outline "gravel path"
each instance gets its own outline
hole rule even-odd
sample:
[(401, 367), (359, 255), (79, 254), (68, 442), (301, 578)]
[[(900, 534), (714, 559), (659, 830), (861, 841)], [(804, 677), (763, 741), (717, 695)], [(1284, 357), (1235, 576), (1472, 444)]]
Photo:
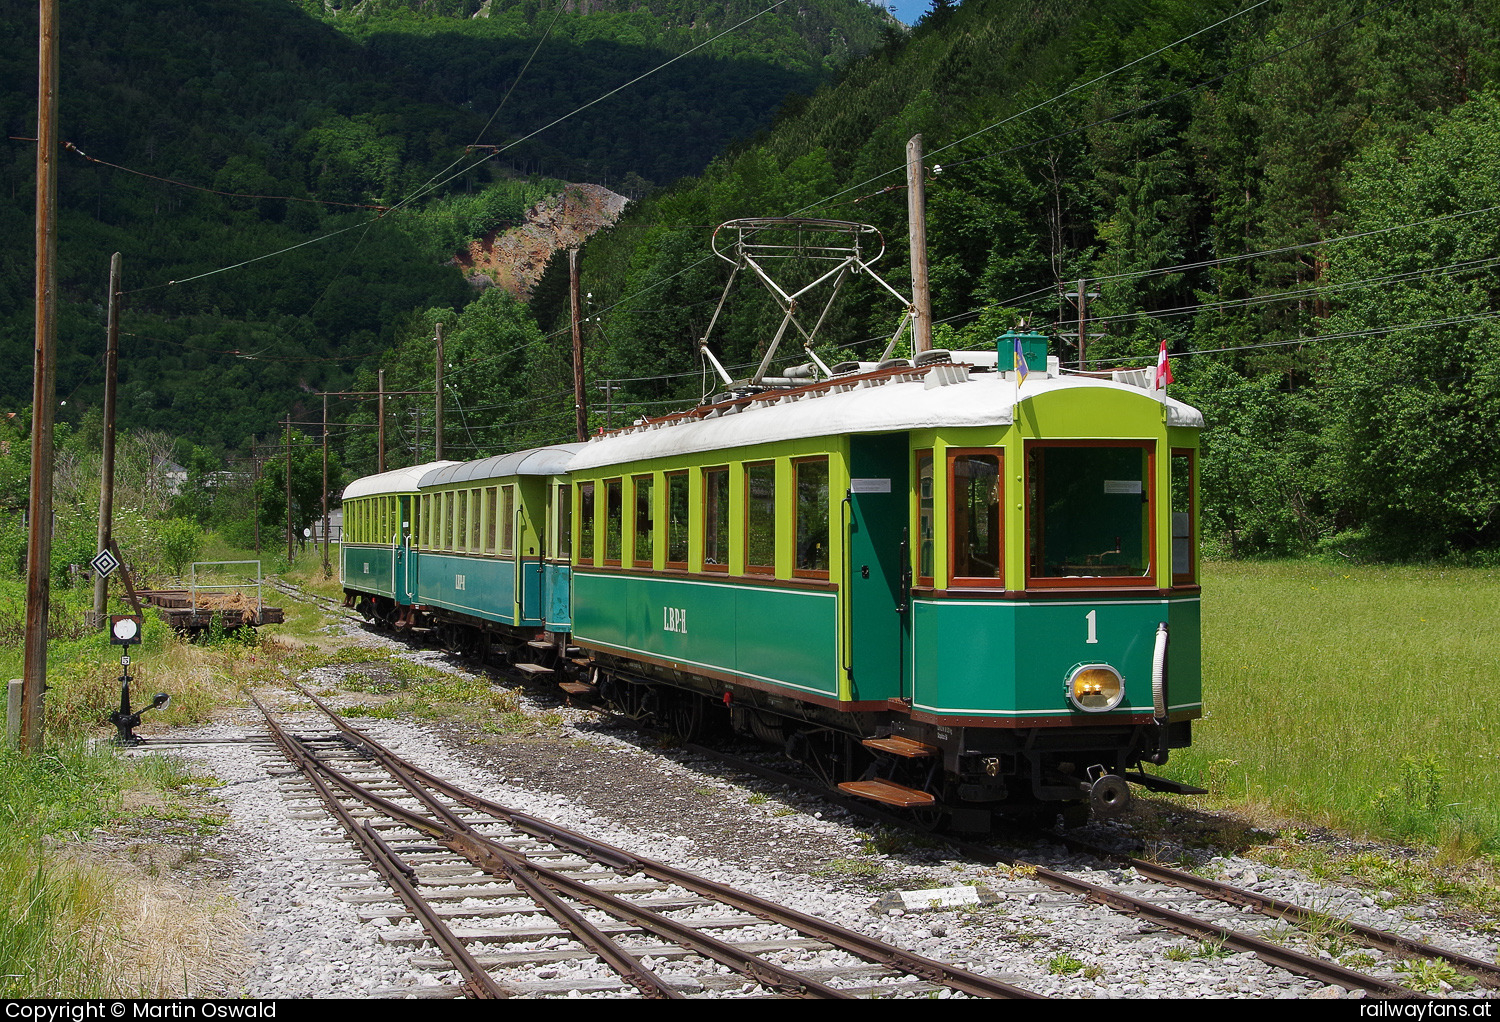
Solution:
[[(586, 831), (614, 844), (701, 873), (911, 949), (1047, 995), (1067, 997), (1345, 997), (1357, 995), (1275, 971), (1249, 955), (1224, 954), (1120, 914), (1048, 891), (1020, 872), (971, 860), (922, 835), (873, 833), (871, 825), (821, 801), (734, 774), (715, 763), (654, 746), (649, 739), (607, 715), (548, 704), (564, 725), (511, 741), (484, 741), (462, 725), (364, 719), (355, 725), (419, 764), (497, 802)], [(403, 996), (455, 979), (411, 965), (422, 952), (384, 942), (382, 932), (407, 924), (362, 922), (346, 894), (370, 873), (347, 862), (352, 853), (314, 814), (286, 799), (272, 760), (245, 742), (192, 746), (176, 754), (197, 760), (224, 784), (214, 792), (229, 820), (210, 840), (199, 868), (221, 879), (248, 917), (248, 942), (240, 974), (218, 991), (232, 996), (301, 998)], [(1205, 863), (1211, 873), (1246, 887), (1494, 961), (1495, 936), (1444, 923), (1437, 905), (1385, 908), (1380, 893), (1319, 885), (1251, 860), (1221, 856)], [(957, 910), (909, 911), (889, 906), (895, 892), (976, 885), (996, 896), (990, 904)], [(229, 739), (257, 733), (260, 721), (251, 711), (206, 728), (175, 732), (170, 738)], [(1102, 867), (1044, 844), (1005, 851), (1059, 869)], [(1094, 841), (1125, 840), (1132, 825), (1129, 821), (1085, 832)], [(442, 670), (465, 672), (445, 654), (428, 651), (410, 655)], [(1353, 967), (1401, 980), (1378, 953)], [(337, 682), (326, 667), (309, 680), (321, 696)], [(289, 708), (296, 706), (291, 692), (260, 694)], [(360, 631), (357, 641), (383, 646), (386, 640)]]

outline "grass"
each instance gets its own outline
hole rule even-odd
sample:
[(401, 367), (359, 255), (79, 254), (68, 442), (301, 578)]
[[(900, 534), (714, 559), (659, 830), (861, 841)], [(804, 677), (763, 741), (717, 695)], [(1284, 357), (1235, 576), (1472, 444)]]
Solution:
[[(151, 881), (120, 862), (108, 866), (65, 854), (70, 845), (121, 819), (123, 793), (142, 786), (167, 794), (206, 782), (178, 765), (120, 759), (110, 747), (73, 739), (29, 758), (9, 749), (0, 749), (0, 964), (0, 999), (198, 995), (202, 988), (185, 986), (188, 970), (199, 971), (196, 961), (227, 960), (238, 917), (225, 902), (193, 892), (170, 877)], [(159, 815), (179, 815), (201, 829), (212, 817), (200, 811), (197, 817), (171, 803)]]
[(1171, 775), (1211, 789), (1210, 803), (1248, 813), (1281, 815), (1373, 835), (1431, 843), (1453, 859), (1500, 851), (1500, 780), (1495, 751), (1500, 745), (1500, 701), (1494, 697), (1493, 665), (1500, 657), (1500, 641), (1490, 625), (1500, 593), (1500, 571), (1479, 568), (1362, 566), (1300, 562), (1211, 562), (1204, 567), (1203, 636), (1206, 719), (1194, 724), (1194, 748), (1173, 753)]

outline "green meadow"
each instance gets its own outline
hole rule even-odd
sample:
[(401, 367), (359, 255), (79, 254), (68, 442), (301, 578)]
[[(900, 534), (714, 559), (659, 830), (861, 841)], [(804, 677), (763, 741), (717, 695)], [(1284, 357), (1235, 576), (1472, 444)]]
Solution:
[(1500, 570), (1480, 568), (1342, 565), (1323, 561), (1206, 563), (1203, 572), (1205, 718), (1195, 724), (1193, 749), (1175, 753), (1167, 773), (1210, 789), (1212, 805), (1390, 837), (1494, 853), (1500, 845)]

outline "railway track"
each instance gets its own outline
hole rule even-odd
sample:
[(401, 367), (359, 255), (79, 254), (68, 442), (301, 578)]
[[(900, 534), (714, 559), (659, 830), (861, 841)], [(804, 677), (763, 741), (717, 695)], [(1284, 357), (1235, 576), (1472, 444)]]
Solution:
[[(999, 854), (991, 845), (955, 840), (950, 843), (964, 855), (1009, 867), (1049, 890), (1076, 896), (1198, 941), (1216, 952), (1248, 952), (1272, 966), (1328, 984), (1381, 997), (1412, 997), (1420, 994), (1387, 976), (1373, 975), (1340, 965), (1327, 951), (1327, 946), (1340, 947), (1342, 956), (1359, 947), (1401, 960), (1441, 963), (1485, 990), (1500, 991), (1500, 965), (1338, 916), (1326, 909), (1300, 905), (1189, 872), (1115, 852), (1069, 836), (1048, 831), (1038, 836), (1114, 865), (1113, 869), (1066, 871)], [(799, 778), (699, 745), (694, 750), (770, 780), (827, 797), (827, 792)], [(889, 826), (912, 827), (911, 822), (854, 800), (839, 799), (844, 809)]]
[[(364, 858), (390, 885), (390, 893), (374, 894), (365, 910), (372, 918), (411, 917), (422, 928), (405, 939), (432, 942), (443, 954), (433, 967), (457, 970), (460, 982), (440, 992), (474, 997), (561, 996), (579, 992), (664, 998), (688, 996), (925, 997), (957, 993), (980, 997), (1024, 998), (1037, 996), (1007, 983), (955, 968), (493, 803), (422, 771), (339, 719), (316, 696), (303, 692), (327, 718), (313, 734), (294, 734), (257, 702), (282, 753), (304, 776), (310, 792), (338, 819)], [(570, 978), (558, 983), (537, 977), (537, 965), (565, 966)]]
[[(1500, 966), (1384, 930), (1358, 924), (1322, 908), (1296, 905), (1252, 891), (1087, 845), (1074, 839), (1049, 833), (1045, 836), (1112, 864), (1112, 869), (1059, 870), (1000, 855), (992, 846), (955, 842), (955, 847), (970, 857), (1006, 866), (1025, 875), (1044, 889), (1104, 906), (1136, 918), (1148, 925), (1180, 934), (1219, 954), (1247, 953), (1276, 968), (1323, 983), (1380, 997), (1413, 996), (1415, 992), (1402, 984), (1396, 968), (1401, 958), (1441, 963), (1485, 990), (1500, 990)], [(910, 827), (910, 822), (859, 802), (839, 798), (803, 779), (696, 745), (689, 748), (781, 784), (799, 788), (877, 822)], [(1350, 948), (1361, 947), (1387, 959), (1377, 976), (1345, 966), (1327, 952), (1332, 945), (1347, 959)]]

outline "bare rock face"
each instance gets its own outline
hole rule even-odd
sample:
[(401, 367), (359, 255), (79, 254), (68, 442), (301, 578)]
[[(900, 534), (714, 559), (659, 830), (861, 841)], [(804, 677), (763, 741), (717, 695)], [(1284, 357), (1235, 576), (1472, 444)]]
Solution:
[(526, 223), (514, 228), (491, 233), (470, 243), (468, 249), (456, 256), (454, 262), (464, 269), (466, 279), (476, 288), (501, 287), (522, 301), (526, 301), (553, 253), (579, 245), (598, 230), (613, 225), (629, 201), (626, 197), (594, 184), (569, 184), (564, 192), (541, 201), (526, 212)]

